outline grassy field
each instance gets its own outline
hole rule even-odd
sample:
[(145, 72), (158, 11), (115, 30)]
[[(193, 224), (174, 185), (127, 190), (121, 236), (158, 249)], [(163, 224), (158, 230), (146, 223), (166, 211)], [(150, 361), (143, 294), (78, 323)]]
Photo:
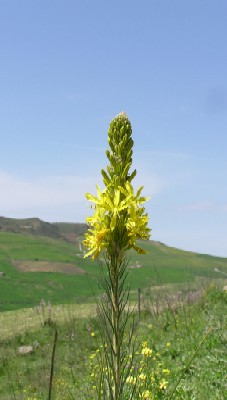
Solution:
[[(93, 372), (101, 370), (97, 355), (100, 350), (100, 335), (97, 328), (95, 299), (100, 295), (97, 282), (100, 272), (100, 261), (93, 262), (82, 257), (83, 253), (80, 244), (83, 237), (76, 236), (75, 244), (59, 238), (20, 233), (0, 232), (0, 400), (43, 400), (48, 398), (51, 359), (55, 329), (58, 333), (56, 357), (54, 365), (53, 400), (89, 400), (97, 398), (96, 387), (98, 376)], [(140, 319), (138, 325), (138, 352), (136, 361), (144, 387), (150, 384), (145, 376), (151, 376), (159, 393), (155, 399), (204, 400), (226, 400), (226, 342), (227, 320), (224, 311), (227, 302), (226, 293), (221, 289), (227, 284), (227, 259), (178, 250), (157, 242), (150, 241), (139, 243), (149, 254), (140, 256), (130, 251), (128, 268), (132, 308), (138, 299), (138, 289), (141, 289)], [(152, 355), (146, 364), (141, 354), (145, 341)], [(19, 349), (24, 346), (32, 346), (32, 353), (25, 355), (20, 354)], [(138, 305), (135, 312), (138, 318)]]
[[(0, 277), (0, 311), (14, 310), (27, 307), (33, 307), (39, 304), (41, 300), (50, 301), (52, 305), (57, 304), (80, 303), (94, 302), (94, 294), (98, 293), (97, 279), (99, 275), (99, 266), (98, 261), (92, 261), (82, 258), (79, 242), (71, 243), (64, 240), (42, 236), (27, 235), (18, 233), (0, 232), (0, 271), (6, 275)], [(192, 286), (207, 280), (220, 281), (224, 286), (227, 276), (227, 259), (178, 250), (157, 242), (150, 241), (140, 244), (147, 250), (149, 254), (139, 256), (134, 252), (129, 252), (129, 279), (132, 292), (132, 298), (136, 299), (138, 287), (143, 289), (153, 286), (170, 284)], [(59, 265), (61, 265), (61, 272), (54, 272)]]
[[(171, 399), (182, 400), (226, 400), (226, 373), (227, 315), (223, 312), (227, 304), (227, 296), (225, 292), (211, 287), (195, 292), (194, 298), (184, 297), (173, 307), (166, 306), (167, 298), (171, 299), (174, 293), (167, 290), (161, 294), (157, 292), (151, 291), (151, 298), (147, 294), (144, 301), (138, 328), (138, 366), (143, 368), (142, 373), (139, 368), (138, 376), (143, 385), (150, 385), (144, 376), (153, 374), (155, 380), (152, 384), (162, 388), (159, 396), (154, 398), (170, 399), (173, 389), (175, 394)], [(53, 400), (89, 400), (97, 398), (96, 389), (97, 379), (94, 372), (101, 369), (97, 358), (100, 347), (100, 336), (96, 323), (96, 319), (88, 316), (94, 311), (89, 304), (84, 309), (81, 305), (67, 306), (58, 306), (50, 308), (43, 304), (37, 309), (13, 311), (2, 313), (1, 326), (5, 325), (4, 336), (1, 331), (0, 348), (0, 400), (46, 400), (48, 395), (51, 359), (55, 328), (58, 334), (54, 367)], [(152, 355), (144, 366), (144, 357), (140, 354), (145, 343), (152, 351)], [(30, 354), (24, 355), (19, 353), (19, 346), (33, 346), (33, 350)], [(21, 330), (14, 330), (17, 325), (21, 325)], [(162, 311), (157, 307), (162, 305)]]

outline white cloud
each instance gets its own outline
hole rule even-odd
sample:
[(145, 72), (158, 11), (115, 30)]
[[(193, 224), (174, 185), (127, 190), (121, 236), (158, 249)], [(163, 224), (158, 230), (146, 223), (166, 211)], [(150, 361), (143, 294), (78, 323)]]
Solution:
[(87, 178), (83, 178), (78, 176), (52, 176), (41, 178), (28, 179), (9, 174), (4, 172), (0, 172), (0, 186), (1, 190), (0, 203), (0, 214), (10, 216), (24, 216), (29, 217), (28, 213), (32, 212), (35, 216), (39, 217), (42, 213), (44, 209), (66, 209), (73, 206), (76, 210), (77, 205), (84, 203), (84, 208), (86, 208), (87, 203), (84, 194), (85, 192), (94, 190), (95, 185), (94, 181), (91, 177)]
[(182, 211), (190, 211), (209, 212), (227, 212), (227, 203), (221, 203), (210, 201), (200, 201), (202, 202), (197, 202), (186, 204), (180, 207), (179, 210)]
[[(84, 196), (86, 192), (96, 193), (95, 183), (101, 183), (101, 174), (97, 170), (97, 176), (81, 177), (83, 176), (56, 176), (36, 177), (32, 179), (10, 174), (4, 171), (0, 171), (0, 186), (1, 190), (0, 203), (0, 215), (10, 217), (24, 218), (34, 216), (50, 221), (64, 220), (84, 221), (86, 216), (90, 213), (89, 204)], [(161, 191), (163, 185), (159, 177), (153, 174), (140, 173), (138, 178), (135, 179), (135, 189), (144, 184), (144, 189), (143, 194), (152, 197)]]

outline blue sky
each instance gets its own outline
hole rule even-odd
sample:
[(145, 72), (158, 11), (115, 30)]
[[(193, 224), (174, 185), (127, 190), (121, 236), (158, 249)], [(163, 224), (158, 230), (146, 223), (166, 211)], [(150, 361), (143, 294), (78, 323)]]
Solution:
[(152, 197), (147, 205), (152, 231), (152, 238), (178, 248), (227, 257), (227, 72), (227, 2), (219, 0), (174, 0), (170, 1), (160, 0), (109, 0), (48, 0), (0, 0), (0, 136), (1, 150), (0, 173), (0, 215), (21, 218), (36, 216), (47, 221), (62, 221), (83, 222), (90, 211), (84, 193), (88, 191), (95, 193), (95, 183), (101, 183), (100, 169), (106, 167), (107, 129), (112, 118), (122, 110), (127, 113), (133, 127), (134, 151), (134, 166), (138, 171), (135, 186), (144, 185), (144, 194)]

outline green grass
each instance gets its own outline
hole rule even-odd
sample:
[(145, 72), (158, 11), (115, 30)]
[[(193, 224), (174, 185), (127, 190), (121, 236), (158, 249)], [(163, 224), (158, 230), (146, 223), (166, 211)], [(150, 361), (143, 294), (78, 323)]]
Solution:
[[(100, 271), (99, 262), (81, 258), (78, 243), (72, 244), (62, 239), (18, 233), (0, 232), (0, 272), (4, 272), (6, 276), (0, 276), (0, 400), (7, 400), (42, 400), (47, 399), (51, 355), (53, 344), (54, 330), (57, 326), (58, 333), (53, 400), (71, 399), (90, 400), (96, 398), (92, 389), (93, 383), (90, 374), (90, 354), (96, 350), (100, 343), (100, 337), (96, 328), (95, 313), (95, 295), (99, 294), (97, 280)], [(179, 400), (224, 400), (226, 392), (226, 341), (227, 321), (225, 312), (226, 306), (226, 293), (213, 288), (203, 292), (203, 288), (212, 282), (222, 288), (226, 284), (227, 272), (227, 259), (178, 250), (153, 241), (139, 243), (147, 250), (148, 255), (138, 255), (134, 252), (129, 251), (129, 267), (140, 264), (142, 268), (129, 268), (129, 279), (131, 290), (131, 301), (137, 301), (138, 287), (142, 290), (141, 307), (141, 319), (139, 324), (138, 337), (139, 342), (146, 340), (155, 354), (159, 353), (163, 367), (171, 370), (168, 379), (169, 395), (182, 371), (182, 379), (173, 398)], [(13, 260), (42, 261), (69, 263), (84, 270), (86, 275), (70, 275), (62, 273), (40, 272), (21, 272), (11, 265)], [(22, 356), (18, 353), (18, 347), (24, 345), (35, 345), (33, 354)], [(209, 330), (209, 334), (193, 360), (186, 369), (186, 365)], [(195, 304), (191, 303), (190, 296), (198, 298)], [(45, 300), (46, 306), (39, 306), (41, 299)], [(91, 337), (91, 332), (95, 332), (95, 336)], [(186, 299), (188, 291), (191, 295)], [(172, 344), (167, 348), (166, 343)]]
[[(208, 399), (223, 400), (226, 398), (227, 389), (226, 382), (226, 369), (227, 353), (226, 349), (227, 341), (227, 315), (222, 312), (226, 309), (227, 301), (227, 293), (222, 291), (217, 290), (212, 287), (205, 291), (205, 295), (198, 293), (197, 301), (193, 304), (189, 302), (183, 302), (174, 309), (167, 308), (159, 314), (154, 315), (148, 307), (149, 319), (152, 324), (152, 329), (143, 330), (142, 336), (146, 340), (152, 343), (153, 347), (162, 355), (162, 362), (172, 373), (170, 378), (173, 388), (180, 375), (180, 371), (185, 371), (173, 399), (189, 400), (193, 399), (204, 400)], [(208, 335), (199, 350), (196, 356), (186, 369), (189, 359), (195, 354), (197, 347), (208, 332)], [(170, 342), (170, 347), (165, 346)]]
[[(60, 239), (20, 234), (0, 232), (0, 271), (5, 272), (5, 276), (0, 278), (0, 311), (13, 310), (37, 305), (43, 298), (46, 302), (50, 300), (52, 304), (64, 304), (78, 302), (93, 302), (93, 293), (98, 293), (97, 279), (99, 275), (99, 262), (86, 259), (80, 257), (78, 243), (72, 244)], [(129, 251), (129, 265), (136, 265), (136, 261), (143, 266), (136, 269), (129, 269), (129, 280), (133, 295), (137, 289), (162, 284), (181, 284), (188, 283), (192, 284), (202, 278), (216, 280), (226, 278), (227, 268), (227, 259), (187, 252), (172, 248), (156, 242), (142, 242), (141, 246), (148, 251), (147, 255), (139, 255), (134, 252)], [(70, 263), (86, 271), (86, 275), (69, 275), (61, 273), (43, 272), (20, 272), (11, 264), (12, 260), (27, 260), (54, 261)], [(215, 272), (217, 268), (220, 272)]]
[(87, 304), (68, 304), (53, 306), (50, 307), (49, 303), (43, 305), (42, 301), (39, 305), (33, 308), (27, 308), (11, 311), (7, 311), (0, 313), (0, 335), (1, 341), (15, 336), (26, 334), (27, 331), (31, 332), (36, 330), (40, 328), (50, 316), (55, 323), (62, 324), (70, 318), (88, 318), (96, 315), (96, 305), (91, 303)]
[[(96, 352), (100, 342), (100, 338), (95, 319), (85, 318), (86, 314), (80, 313), (80, 307), (75, 306), (74, 310), (66, 307), (49, 310), (46, 306), (40, 313), (40, 321), (36, 320), (34, 325), (30, 327), (28, 322), (36, 316), (37, 310), (25, 310), (3, 313), (8, 316), (8, 331), (0, 343), (0, 396), (1, 400), (19, 399), (24, 400), (32, 399), (43, 400), (47, 399), (51, 355), (53, 344), (54, 330), (57, 326), (58, 334), (54, 374), (54, 385), (53, 400), (69, 400), (73, 399), (88, 400), (95, 399), (96, 395), (92, 387), (94, 383), (90, 375), (92, 371), (89, 366), (91, 353)], [(212, 287), (203, 292), (199, 291), (195, 303), (182, 300), (175, 309), (165, 308), (159, 313), (153, 313), (154, 297), (146, 299), (146, 308), (142, 311), (138, 329), (138, 343), (146, 341), (152, 350), (155, 360), (149, 359), (149, 368), (159, 365), (159, 371), (167, 368), (170, 372), (167, 377), (168, 383), (167, 389), (162, 398), (169, 399), (172, 390), (181, 374), (182, 378), (174, 394), (173, 399), (180, 400), (226, 400), (226, 373), (227, 315), (223, 312), (227, 304), (227, 294)], [(15, 319), (24, 320), (25, 329), (12, 335), (13, 315)], [(18, 347), (24, 345), (35, 345), (34, 352), (26, 356), (18, 354)], [(207, 331), (209, 333), (191, 363), (187, 365)], [(7, 326), (7, 318), (3, 321)], [(170, 293), (166, 292), (164, 298)], [(90, 335), (94, 332), (95, 336)]]
[[(84, 297), (90, 297), (92, 293), (92, 287), (96, 286), (96, 282), (94, 278), (96, 266), (89, 261), (81, 258), (77, 256), (78, 250), (76, 247), (62, 240), (56, 240), (45, 237), (37, 237), (8, 233), (0, 233), (0, 271), (5, 272), (6, 275), (0, 279), (0, 310), (7, 310), (32, 306), (38, 304), (41, 299), (49, 300), (53, 303), (68, 303), (72, 302), (76, 299)], [(40, 273), (20, 272), (11, 265), (11, 260), (37, 260), (41, 260), (50, 261), (69, 262), (89, 272), (89, 275), (83, 276), (77, 275), (71, 276), (60, 273)]]

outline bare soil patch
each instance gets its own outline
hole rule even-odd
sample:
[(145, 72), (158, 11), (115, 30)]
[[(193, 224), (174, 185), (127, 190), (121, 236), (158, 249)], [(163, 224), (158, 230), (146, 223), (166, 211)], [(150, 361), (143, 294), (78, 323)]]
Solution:
[(86, 272), (82, 269), (78, 267), (77, 268), (74, 264), (58, 262), (49, 261), (19, 260), (12, 260), (12, 265), (20, 271), (23, 272), (58, 272), (68, 274), (85, 274)]

